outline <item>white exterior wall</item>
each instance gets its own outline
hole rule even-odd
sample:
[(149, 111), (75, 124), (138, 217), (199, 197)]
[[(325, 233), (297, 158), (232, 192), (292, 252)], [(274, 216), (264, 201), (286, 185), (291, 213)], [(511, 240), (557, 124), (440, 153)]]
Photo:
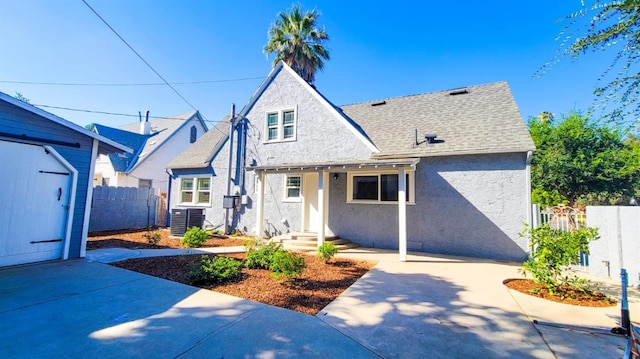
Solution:
[[(101, 174), (103, 178), (109, 178), (109, 186), (120, 187), (139, 187), (139, 179), (148, 179), (152, 180), (152, 187), (160, 190), (166, 193), (168, 189), (168, 175), (166, 172), (166, 166), (176, 157), (190, 146), (190, 129), (194, 124), (197, 128), (197, 138), (199, 138), (205, 133), (204, 126), (195, 118), (187, 123), (186, 123), (154, 152), (146, 159), (147, 156), (141, 156), (138, 161), (139, 164), (128, 175), (121, 172), (115, 172), (107, 156), (100, 155), (96, 164), (96, 174)], [(148, 141), (154, 141), (152, 136)]]
[(586, 212), (587, 216), (587, 227), (597, 227), (600, 239), (590, 243), (589, 273), (594, 275), (606, 277), (619, 281), (621, 268), (626, 268), (628, 275), (629, 285), (640, 286), (640, 235), (637, 229), (640, 218), (640, 207), (608, 206), (587, 206)]

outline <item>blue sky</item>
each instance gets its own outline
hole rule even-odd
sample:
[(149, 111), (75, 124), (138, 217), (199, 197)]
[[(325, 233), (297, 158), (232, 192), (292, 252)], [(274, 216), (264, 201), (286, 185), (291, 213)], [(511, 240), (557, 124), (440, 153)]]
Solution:
[[(560, 116), (574, 110), (585, 110), (594, 103), (592, 93), (607, 62), (601, 54), (590, 54), (575, 61), (565, 59), (540, 78), (531, 77), (542, 65), (553, 58), (560, 43), (555, 39), (566, 23), (556, 21), (581, 7), (581, 0), (548, 0), (526, 1), (471, 0), (460, 2), (423, 0), (387, 2), (369, 1), (300, 1), (305, 9), (315, 8), (323, 12), (320, 21), (332, 39), (328, 43), (331, 59), (316, 77), (315, 87), (336, 105), (435, 91), (499, 81), (508, 81), (524, 120), (546, 110)], [(11, 83), (7, 81), (106, 84), (161, 83), (160, 79), (96, 17), (81, 0), (1, 0), (0, 23), (0, 91), (13, 95), (18, 91), (34, 104), (136, 115), (148, 109), (152, 116), (166, 116), (191, 111), (191, 107), (166, 86), (55, 86)], [(212, 123), (229, 113), (231, 102), (242, 108), (271, 69), (271, 62), (262, 51), (267, 41), (267, 30), (278, 12), (289, 9), (293, 1), (252, 1), (86, 0), (90, 5), (169, 82), (221, 81), (204, 84), (175, 85), (176, 89)], [(81, 125), (94, 122), (114, 126), (137, 121), (137, 117), (113, 116), (44, 108), (48, 111)]]

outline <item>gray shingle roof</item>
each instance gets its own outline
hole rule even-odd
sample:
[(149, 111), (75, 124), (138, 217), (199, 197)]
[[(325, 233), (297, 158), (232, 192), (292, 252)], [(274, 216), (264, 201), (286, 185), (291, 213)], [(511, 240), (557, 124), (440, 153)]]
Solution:
[[(373, 157), (418, 156), (428, 156), (509, 152), (522, 152), (536, 149), (509, 88), (505, 81), (490, 84), (471, 86), (464, 89), (450, 90), (388, 99), (341, 106), (342, 111), (358, 123), (382, 152)], [(437, 133), (437, 139), (445, 142), (415, 145), (416, 129), (418, 141), (423, 141), (426, 133)], [(463, 93), (451, 95), (454, 91)]]
[[(184, 123), (196, 115), (197, 111), (194, 111), (163, 118), (149, 120), (151, 127), (151, 133), (144, 146), (138, 155), (137, 162), (132, 166), (135, 166), (141, 162), (151, 153), (157, 148), (163, 145), (165, 141), (169, 139)], [(134, 123), (121, 126), (120, 129), (132, 132), (138, 133), (140, 124), (138, 123)], [(134, 169), (131, 166), (129, 170)]]
[(199, 138), (195, 143), (190, 146), (170, 163), (166, 168), (173, 169), (187, 169), (204, 168), (208, 166), (210, 162), (225, 142), (229, 136), (229, 124), (230, 116), (226, 116), (212, 127), (209, 131)]

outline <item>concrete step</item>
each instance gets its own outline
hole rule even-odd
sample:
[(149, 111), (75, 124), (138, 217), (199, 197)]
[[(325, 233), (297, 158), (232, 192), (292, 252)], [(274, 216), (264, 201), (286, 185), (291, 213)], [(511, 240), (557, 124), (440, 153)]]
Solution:
[[(305, 235), (297, 234), (275, 237), (271, 239), (282, 244), (283, 248), (292, 250), (303, 251), (317, 251), (317, 236), (310, 233), (304, 233)], [(325, 242), (332, 242), (338, 250), (357, 248), (359, 245), (348, 240), (333, 236), (325, 237)]]

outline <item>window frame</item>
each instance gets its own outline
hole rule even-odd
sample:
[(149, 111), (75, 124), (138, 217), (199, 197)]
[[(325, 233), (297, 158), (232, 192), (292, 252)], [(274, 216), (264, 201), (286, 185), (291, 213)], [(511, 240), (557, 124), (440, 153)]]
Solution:
[[(178, 206), (211, 206), (212, 188), (212, 177), (181, 177), (178, 187)], [(200, 180), (208, 180), (208, 189), (204, 190), (200, 188)], [(192, 182), (191, 189), (187, 190), (183, 189), (183, 182), (189, 180)], [(200, 195), (202, 193), (208, 193), (208, 201), (204, 202), (199, 201)], [(183, 201), (183, 194), (191, 191), (191, 201)]]
[[(139, 177), (138, 182), (138, 188), (153, 188), (153, 180), (151, 179), (140, 179)], [(148, 186), (146, 186), (146, 183), (148, 183)], [(145, 186), (142, 185), (145, 184)]]
[(195, 143), (197, 140), (197, 127), (194, 125), (192, 125), (190, 129), (190, 143)]
[[(382, 200), (382, 176), (389, 175), (398, 175), (397, 171), (364, 172), (363, 172), (356, 172), (347, 172), (347, 196), (346, 203), (363, 204), (398, 204), (398, 200)], [(354, 177), (371, 177), (369, 176), (377, 177), (377, 199), (354, 199)], [(405, 170), (405, 176), (407, 176), (408, 180), (406, 187), (408, 198), (406, 203), (411, 205), (415, 204), (415, 170)]]
[[(295, 141), (297, 140), (297, 108), (295, 107), (286, 107), (278, 110), (266, 111), (265, 114), (264, 135), (264, 143), (273, 143)], [(292, 112), (292, 123), (285, 123), (285, 115)], [(290, 137), (285, 138), (285, 128), (292, 128), (292, 133)], [(269, 125), (269, 119), (271, 115), (276, 115), (276, 123)], [(269, 132), (275, 128), (275, 137), (272, 139)]]
[[(303, 192), (303, 175), (296, 173), (294, 174), (285, 174), (283, 177), (283, 197), (282, 202), (302, 202)], [(299, 178), (299, 184), (297, 187), (288, 185), (288, 179), (295, 177)], [(289, 197), (289, 188), (298, 188), (299, 192), (298, 197)]]

